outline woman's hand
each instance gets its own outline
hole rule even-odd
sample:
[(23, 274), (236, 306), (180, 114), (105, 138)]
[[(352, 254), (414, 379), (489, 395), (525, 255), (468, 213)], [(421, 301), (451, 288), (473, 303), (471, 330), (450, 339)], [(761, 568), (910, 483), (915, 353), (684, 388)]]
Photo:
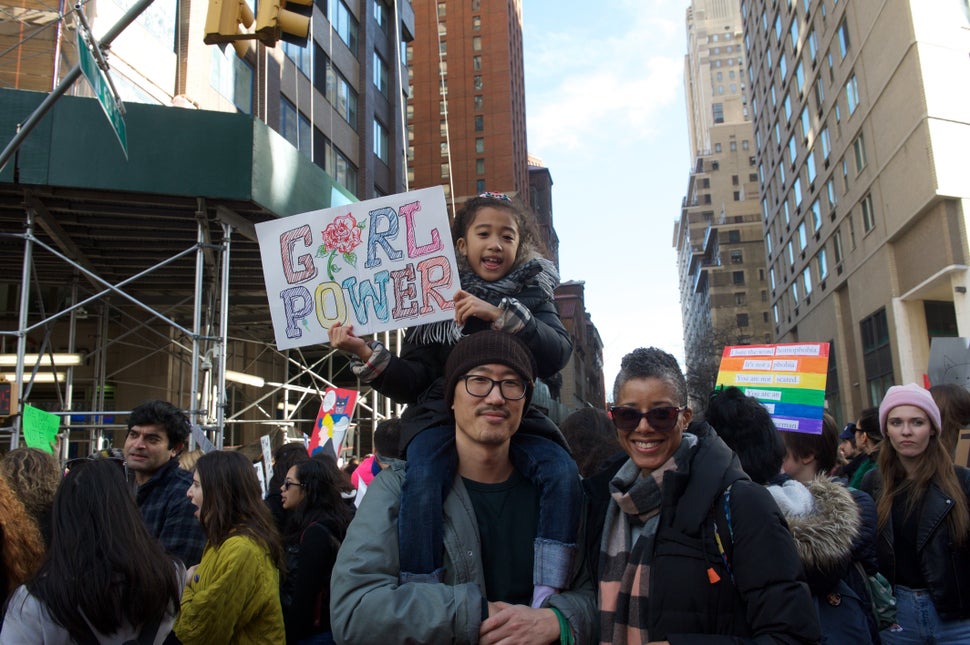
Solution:
[(365, 341), (353, 334), (353, 324), (343, 325), (338, 322), (333, 325), (328, 331), (329, 337), (329, 344), (333, 347), (352, 354), (358, 357), (362, 362), (366, 362), (374, 352)]
[(485, 301), (469, 293), (459, 289), (454, 295), (455, 311), (455, 321), (460, 326), (464, 326), (470, 317), (475, 317), (490, 323), (495, 321), (501, 315), (502, 311), (499, 307), (492, 305)]
[(559, 622), (553, 611), (547, 608), (537, 609), (521, 605), (513, 605), (501, 602), (488, 602), (489, 616), (480, 626), (479, 641), (480, 645), (491, 645), (499, 643), (506, 645), (546, 645), (559, 640)]

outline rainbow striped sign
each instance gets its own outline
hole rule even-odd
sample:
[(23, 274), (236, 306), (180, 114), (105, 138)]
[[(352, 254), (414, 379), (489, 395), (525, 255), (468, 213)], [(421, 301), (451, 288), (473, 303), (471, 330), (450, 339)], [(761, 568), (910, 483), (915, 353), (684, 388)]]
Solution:
[(717, 378), (716, 385), (726, 387), (735, 386), (759, 401), (767, 408), (778, 430), (817, 434), (821, 434), (829, 351), (829, 342), (759, 345), (729, 346), (724, 348)]

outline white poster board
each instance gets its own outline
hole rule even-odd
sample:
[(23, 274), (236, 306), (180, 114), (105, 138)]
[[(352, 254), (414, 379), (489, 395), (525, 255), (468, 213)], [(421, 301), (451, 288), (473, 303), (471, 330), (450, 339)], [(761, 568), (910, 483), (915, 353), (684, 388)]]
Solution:
[(274, 474), (273, 464), (273, 460), (270, 435), (262, 435), (260, 439), (263, 458), (263, 462), (265, 473), (265, 477), (267, 482), (271, 480)]
[(439, 186), (281, 218), (256, 224), (264, 276), (277, 346), (280, 350), (329, 342), (328, 330), (335, 322), (352, 323), (357, 336), (453, 318), (453, 295), (460, 287), (443, 188)]

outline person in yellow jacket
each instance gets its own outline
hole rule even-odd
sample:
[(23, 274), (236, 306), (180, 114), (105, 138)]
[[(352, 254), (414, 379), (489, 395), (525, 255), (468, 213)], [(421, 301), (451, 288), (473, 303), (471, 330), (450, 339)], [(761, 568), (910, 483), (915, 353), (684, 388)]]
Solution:
[(198, 509), (197, 514), (208, 539), (200, 564), (187, 571), (180, 613), (175, 625), (175, 633), (184, 645), (249, 644), (285, 643), (285, 632), (279, 593), (279, 570), (283, 566), (284, 556), (280, 538), (269, 510), (262, 501), (258, 482), (253, 467), (246, 457), (237, 452), (215, 451), (200, 457), (187, 495)]

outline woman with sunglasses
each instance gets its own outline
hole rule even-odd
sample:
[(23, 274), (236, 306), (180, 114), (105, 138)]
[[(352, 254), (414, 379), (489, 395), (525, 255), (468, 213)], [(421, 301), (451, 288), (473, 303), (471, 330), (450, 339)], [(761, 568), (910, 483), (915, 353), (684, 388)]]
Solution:
[(341, 497), (343, 474), (332, 460), (319, 460), (314, 458), (299, 463), (289, 468), (281, 486), (282, 508), (290, 513), (284, 538), (287, 570), (281, 589), (287, 643), (301, 645), (332, 645), (329, 604), (330, 579), (337, 553), (351, 519), (351, 511)]
[(722, 635), (726, 644), (744, 637), (762, 642), (815, 643), (820, 638), (818, 622), (810, 608), (812, 602), (790, 534), (769, 492), (747, 479), (734, 455), (705, 422), (692, 422), (685, 379), (675, 358), (658, 348), (640, 348), (624, 357), (614, 385), (612, 416), (625, 456), (583, 483), (589, 497), (587, 557), (599, 586), (600, 643), (666, 642), (703, 635)]
[(37, 643), (52, 644), (137, 642), (161, 644), (168, 637), (177, 612), (184, 568), (179, 560), (170, 557), (148, 532), (133, 499), (121, 468), (111, 460), (95, 459), (75, 462), (59, 487), (53, 502), (51, 544), (37, 574), (24, 586), (19, 587), (10, 600), (0, 636), (0, 644)]
[(240, 452), (214, 451), (200, 457), (187, 495), (198, 509), (196, 513), (208, 540), (200, 563), (188, 571), (175, 633), (184, 645), (247, 644), (282, 643), (285, 637), (279, 594), (279, 571), (284, 565), (280, 538), (272, 517), (261, 497), (261, 489), (251, 461)]

